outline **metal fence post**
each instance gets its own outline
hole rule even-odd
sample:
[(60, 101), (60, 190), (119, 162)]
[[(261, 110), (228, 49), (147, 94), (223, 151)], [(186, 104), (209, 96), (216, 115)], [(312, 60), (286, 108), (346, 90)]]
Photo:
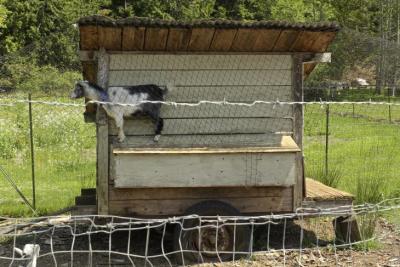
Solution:
[(31, 165), (32, 185), (32, 195), (33, 199), (32, 203), (33, 209), (36, 209), (36, 200), (35, 181), (35, 163), (34, 152), (33, 133), (33, 128), (32, 111), (31, 94), (30, 92), (28, 96), (29, 104), (28, 102), (29, 108), (29, 118), (30, 136), (30, 140), (31, 160)]
[(329, 134), (330, 112), (330, 108), (329, 104), (327, 104), (326, 109), (326, 125), (325, 142), (325, 175), (328, 176), (328, 162), (329, 156), (328, 158), (329, 150)]
[(390, 94), (388, 97), (388, 104), (389, 102), (388, 109), (388, 115), (389, 123), (393, 122), (392, 121), (391, 108), (390, 101), (391, 103)]

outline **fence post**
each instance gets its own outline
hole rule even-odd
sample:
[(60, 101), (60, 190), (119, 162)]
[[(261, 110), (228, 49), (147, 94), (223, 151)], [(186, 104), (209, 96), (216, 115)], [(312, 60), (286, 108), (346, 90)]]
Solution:
[(354, 119), (355, 115), (355, 105), (353, 102), (352, 107), (352, 116)]
[(32, 195), (33, 199), (32, 203), (33, 209), (36, 209), (36, 201), (35, 182), (35, 163), (34, 152), (33, 133), (33, 128), (32, 111), (31, 94), (30, 92), (28, 96), (29, 104), (28, 102), (29, 108), (29, 118), (30, 136), (30, 140), (31, 160), (31, 165), (32, 185)]
[(329, 156), (328, 158), (329, 150), (329, 127), (330, 119), (329, 121), (330, 113), (330, 108), (329, 104), (327, 104), (326, 109), (326, 124), (325, 141), (325, 175), (328, 176), (328, 162)]
[(388, 104), (388, 109), (389, 123), (393, 122), (392, 121), (392, 120), (391, 116), (392, 118), (391, 113), (391, 108), (390, 101), (391, 103), (390, 95), (388, 96), (388, 100), (389, 106)]

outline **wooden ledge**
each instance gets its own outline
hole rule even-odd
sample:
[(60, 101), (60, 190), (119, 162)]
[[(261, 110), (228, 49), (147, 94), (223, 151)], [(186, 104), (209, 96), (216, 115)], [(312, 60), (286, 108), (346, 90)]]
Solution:
[(347, 192), (342, 191), (335, 188), (330, 187), (310, 178), (306, 178), (306, 200), (318, 201), (323, 200), (354, 200), (354, 196), (351, 194)]
[(114, 154), (217, 154), (240, 153), (271, 153), (294, 152), (300, 152), (301, 150), (290, 136), (283, 136), (279, 145), (275, 146), (253, 147), (233, 147), (225, 148), (203, 147), (189, 148), (191, 147), (181, 148), (114, 148), (113, 151)]

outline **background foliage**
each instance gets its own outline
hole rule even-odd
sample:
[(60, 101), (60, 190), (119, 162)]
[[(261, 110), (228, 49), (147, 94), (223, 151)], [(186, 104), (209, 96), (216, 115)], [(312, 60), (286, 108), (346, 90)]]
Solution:
[[(81, 16), (99, 14), (117, 18), (132, 16), (141, 16), (168, 19), (180, 19), (189, 20), (203, 18), (210, 18), (248, 20), (284, 20), (300, 22), (336, 21), (345, 29), (338, 36), (336, 41), (330, 48), (334, 55), (332, 65), (318, 67), (309, 80), (350, 80), (358, 76), (377, 84), (376, 93), (382, 93), (385, 86), (398, 86), (400, 74), (395, 66), (399, 66), (400, 26), (400, 0), (231, 0), (67, 0), (32, 0), (26, 1), (0, 0), (0, 61), (2, 62), (0, 72), (0, 87), (25, 90), (32, 88), (29, 83), (44, 77), (43, 73), (52, 73), (48, 79), (69, 77), (76, 78), (67, 71), (79, 71), (80, 65), (77, 57), (78, 31), (76, 23)], [(15, 53), (29, 46), (28, 56)], [(40, 85), (39, 89), (47, 90), (47, 85)], [(49, 83), (43, 82), (35, 81), (40, 84)], [(58, 85), (55, 80), (51, 84)], [(370, 37), (377, 38), (375, 42)], [(397, 56), (393, 57), (393, 50)]]

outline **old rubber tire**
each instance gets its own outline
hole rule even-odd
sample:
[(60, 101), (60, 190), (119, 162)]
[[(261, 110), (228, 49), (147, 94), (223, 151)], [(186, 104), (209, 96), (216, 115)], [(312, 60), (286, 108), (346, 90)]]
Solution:
[[(187, 219), (181, 221), (181, 225), (179, 224), (175, 226), (174, 235), (174, 251), (179, 252), (175, 254), (178, 265), (179, 264), (211, 262), (226, 261), (239, 258), (245, 256), (249, 252), (250, 244), (250, 227), (247, 225), (235, 225), (219, 226), (223, 222), (219, 222), (218, 239), (216, 238), (217, 234), (216, 229), (216, 222), (200, 222), (199, 218)], [(241, 216), (240, 212), (229, 204), (219, 201), (205, 201), (196, 204), (189, 208), (183, 215), (215, 216)], [(201, 229), (193, 229), (189, 230), (188, 228), (196, 227), (201, 224)], [(190, 250), (194, 252), (188, 252), (178, 253), (183, 250)], [(205, 227), (209, 225), (212, 227)], [(199, 233), (201, 238), (199, 240)]]

